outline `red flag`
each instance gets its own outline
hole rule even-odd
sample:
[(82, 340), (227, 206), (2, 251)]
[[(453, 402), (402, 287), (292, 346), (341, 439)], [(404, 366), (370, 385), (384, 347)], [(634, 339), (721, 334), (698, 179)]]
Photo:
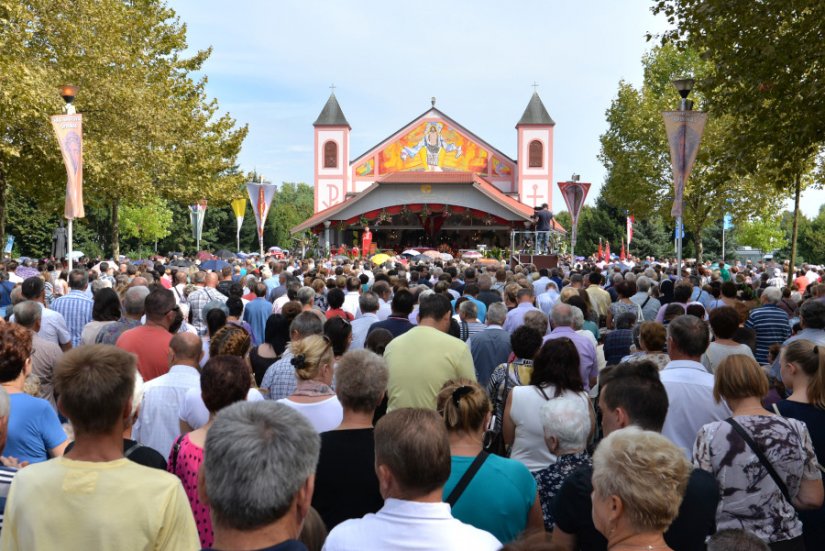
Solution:
[(599, 243), (598, 247), (597, 256), (600, 259), (602, 259), (604, 254), (603, 251), (601, 237)]
[(619, 257), (622, 261), (626, 260), (626, 254), (625, 249), (624, 242), (622, 239), (622, 242), (620, 252), (620, 257)]
[(633, 238), (633, 226), (635, 222), (635, 219), (633, 215), (628, 215), (626, 224), (627, 228), (627, 242), (628, 248)]
[(611, 257), (610, 249), (610, 245), (609, 241), (607, 241), (605, 247), (605, 261), (608, 262), (610, 261)]

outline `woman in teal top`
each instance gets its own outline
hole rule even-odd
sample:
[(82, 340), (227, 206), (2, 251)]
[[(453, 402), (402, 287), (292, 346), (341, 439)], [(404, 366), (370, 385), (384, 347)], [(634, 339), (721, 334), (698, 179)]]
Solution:
[[(525, 466), (519, 462), (490, 454), (484, 461), (452, 507), (452, 515), (461, 521), (491, 533), (503, 543), (515, 540), (525, 529), (544, 532), (542, 512), (538, 498), (536, 482)], [(455, 379), (444, 384), (437, 398), (437, 407), (444, 420), (449, 435), (452, 460), (451, 474), (443, 490), (443, 499), (446, 501), (475, 459), (482, 451), (483, 434), (490, 420), (491, 407), (488, 395), (476, 382), (468, 379)]]

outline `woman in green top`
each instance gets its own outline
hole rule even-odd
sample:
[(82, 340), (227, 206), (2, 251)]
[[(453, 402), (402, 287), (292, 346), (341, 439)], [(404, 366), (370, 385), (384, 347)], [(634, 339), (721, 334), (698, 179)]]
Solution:
[[(491, 533), (503, 543), (516, 539), (525, 529), (544, 532), (542, 512), (534, 478), (523, 464), (517, 461), (490, 454), (486, 458), (452, 507), (452, 515), (461, 521)], [(444, 420), (449, 435), (452, 459), (451, 474), (444, 488), (443, 497), (446, 501), (482, 450), (483, 435), (491, 417), (491, 405), (487, 394), (476, 382), (468, 379), (455, 379), (445, 383), (437, 397), (437, 407)]]

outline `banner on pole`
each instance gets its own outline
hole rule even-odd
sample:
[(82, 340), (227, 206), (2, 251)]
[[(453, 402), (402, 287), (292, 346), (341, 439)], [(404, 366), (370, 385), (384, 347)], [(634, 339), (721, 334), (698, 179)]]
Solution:
[(258, 233), (259, 239), (263, 238), (264, 225), (269, 211), (270, 206), (276, 190), (276, 186), (268, 182), (255, 183), (254, 181), (247, 184), (247, 189), (256, 219)]
[(237, 227), (237, 231), (240, 232), (242, 224), (244, 219), (246, 206), (246, 198), (238, 198), (231, 201), (232, 209), (236, 217)]
[(591, 184), (583, 182), (567, 181), (569, 182), (558, 182), (558, 185), (569, 212), (574, 225), (575, 225), (590, 188)]
[(633, 238), (633, 226), (635, 222), (635, 218), (633, 215), (629, 215), (626, 221), (627, 241), (628, 248)]
[(55, 115), (51, 117), (51, 122), (59, 144), (67, 173), (67, 180), (64, 216), (68, 219), (81, 218), (86, 217), (83, 202), (83, 159), (82, 114), (71, 114), (69, 115)]
[(698, 153), (700, 143), (707, 119), (707, 113), (695, 111), (668, 111), (662, 113), (664, 119), (667, 137), (670, 147), (674, 185), (674, 202), (670, 215), (677, 218), (682, 216), (684, 190)]
[(733, 228), (733, 221), (732, 216), (730, 213), (726, 213), (723, 218), (723, 227), (725, 230), (729, 230)]
[(190, 211), (190, 220), (192, 224), (193, 237), (197, 242), (201, 241), (204, 220), (207, 207), (207, 200), (200, 200), (199, 202), (189, 207)]

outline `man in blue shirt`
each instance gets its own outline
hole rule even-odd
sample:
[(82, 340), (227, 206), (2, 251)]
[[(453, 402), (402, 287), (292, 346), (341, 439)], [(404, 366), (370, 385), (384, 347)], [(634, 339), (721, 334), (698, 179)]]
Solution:
[(244, 310), (243, 319), (250, 325), (255, 342), (260, 344), (265, 342), (265, 331), (266, 323), (272, 311), (272, 304), (266, 299), (267, 289), (266, 283), (259, 282), (254, 285), (254, 291), (256, 298), (248, 303)]
[(75, 269), (70, 272), (68, 284), (70, 290), (69, 294), (58, 298), (52, 303), (52, 309), (62, 315), (71, 334), (73, 348), (80, 344), (82, 331), (86, 324), (92, 321), (93, 299), (85, 293), (88, 283), (88, 275), (85, 270)]

